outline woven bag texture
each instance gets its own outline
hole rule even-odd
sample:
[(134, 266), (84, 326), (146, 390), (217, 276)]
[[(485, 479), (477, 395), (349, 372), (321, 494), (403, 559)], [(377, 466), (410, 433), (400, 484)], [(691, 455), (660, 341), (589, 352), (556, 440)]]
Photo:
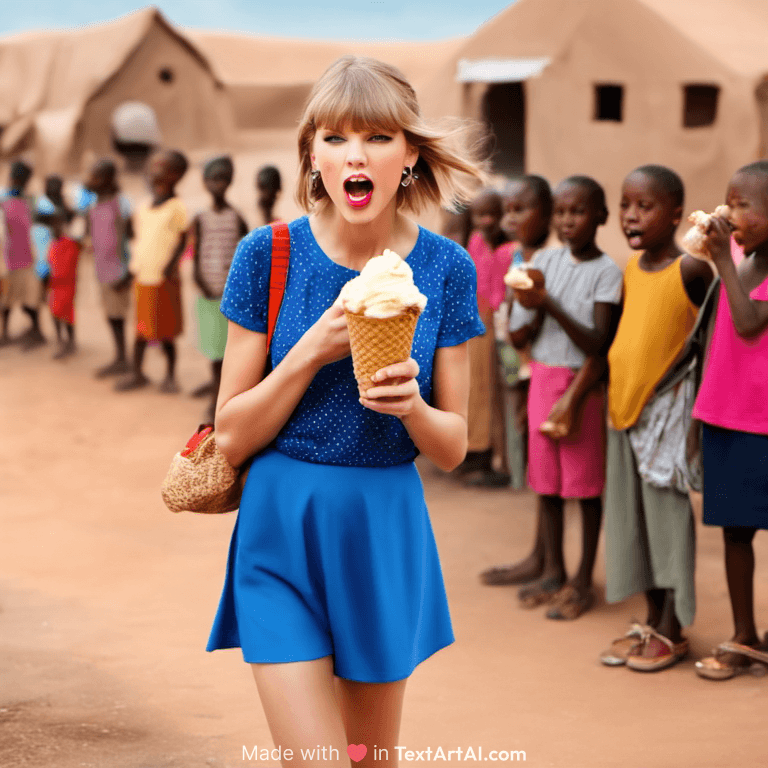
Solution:
[(391, 318), (371, 318), (358, 313), (345, 312), (349, 332), (354, 372), (359, 387), (364, 391), (375, 385), (370, 378), (377, 370), (394, 363), (406, 361), (410, 356), (413, 338), (420, 311), (416, 308), (410, 308), (402, 314)]
[(178, 452), (174, 457), (161, 489), (162, 498), (169, 509), (174, 512), (186, 511), (204, 513), (220, 513), (234, 511), (239, 507), (242, 485), (239, 471), (232, 467), (218, 449), (216, 445), (214, 434), (210, 432), (187, 457)]

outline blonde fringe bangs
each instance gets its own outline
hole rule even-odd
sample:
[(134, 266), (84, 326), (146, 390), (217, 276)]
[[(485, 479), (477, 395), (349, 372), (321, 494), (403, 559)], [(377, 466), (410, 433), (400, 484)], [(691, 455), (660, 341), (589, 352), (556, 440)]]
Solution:
[(487, 166), (482, 159), (487, 149), (487, 132), (478, 123), (455, 119), (431, 127), (421, 116), (415, 93), (403, 75), (395, 67), (379, 61), (362, 57), (346, 56), (334, 63), (317, 82), (310, 95), (300, 122), (298, 139), (300, 164), (295, 200), (307, 211), (316, 203), (325, 204), (329, 199), (321, 181), (310, 191), (311, 145), (317, 129), (365, 131), (378, 130), (389, 132), (402, 130), (409, 144), (419, 150), (419, 158), (413, 170), (420, 177), (407, 188), (399, 187), (397, 202), (399, 208), (417, 213), (426, 207), (436, 204), (454, 210), (470, 200), (479, 186), (487, 182)]

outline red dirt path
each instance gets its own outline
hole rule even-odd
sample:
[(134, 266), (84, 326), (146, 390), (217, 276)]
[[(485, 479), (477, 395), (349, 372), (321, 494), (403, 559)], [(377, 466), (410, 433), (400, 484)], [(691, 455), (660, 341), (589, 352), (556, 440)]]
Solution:
[[(233, 516), (175, 516), (164, 510), (158, 490), (169, 460), (199, 421), (204, 405), (186, 396), (163, 396), (154, 388), (120, 396), (91, 372), (110, 358), (109, 336), (98, 309), (91, 264), (83, 264), (78, 298), (79, 354), (65, 363), (51, 361), (51, 346), (26, 354), (14, 347), (0, 350), (0, 468), (0, 767), (5, 768), (219, 768), (263, 764), (243, 759), (243, 746), (272, 746), (250, 674), (237, 651), (206, 654), (203, 650), (219, 593)], [(768, 762), (765, 720), (768, 709), (768, 678), (745, 677), (722, 683), (703, 682), (694, 674), (693, 661), (731, 633), (719, 531), (699, 526), (698, 616), (691, 630), (692, 658), (669, 671), (648, 675), (600, 666), (598, 652), (625, 629), (631, 616), (643, 617), (640, 599), (612, 607), (603, 602), (575, 623), (559, 624), (518, 608), (512, 589), (481, 587), (476, 575), (483, 567), (523, 556), (533, 533), (533, 497), (527, 492), (467, 490), (424, 464), (422, 469), (454, 618), (457, 642), (422, 665), (410, 681), (400, 743), (414, 750), (464, 748), (525, 750), (528, 765), (564, 768), (766, 766)], [(193, 323), (180, 344), (179, 377), (186, 393), (206, 379), (207, 365), (193, 348)], [(768, 535), (757, 537), (757, 616), (768, 622)], [(567, 534), (569, 563), (574, 563), (578, 542), (577, 517), (569, 507)], [(159, 353), (148, 350), (148, 373), (157, 382), (163, 370)], [(596, 567), (600, 592), (603, 586), (603, 559)], [(14, 331), (22, 330), (23, 318), (14, 316)]]

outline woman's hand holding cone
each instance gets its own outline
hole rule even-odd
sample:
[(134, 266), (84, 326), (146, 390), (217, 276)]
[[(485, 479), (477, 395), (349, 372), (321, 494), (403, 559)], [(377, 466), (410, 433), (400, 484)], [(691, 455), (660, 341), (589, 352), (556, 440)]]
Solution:
[(385, 367), (376, 372), (372, 377), (374, 384), (364, 392), (360, 389), (361, 396), (360, 401), (362, 405), (379, 413), (401, 417), (409, 415), (422, 400), (416, 378), (419, 372), (419, 365), (412, 357), (408, 360)]

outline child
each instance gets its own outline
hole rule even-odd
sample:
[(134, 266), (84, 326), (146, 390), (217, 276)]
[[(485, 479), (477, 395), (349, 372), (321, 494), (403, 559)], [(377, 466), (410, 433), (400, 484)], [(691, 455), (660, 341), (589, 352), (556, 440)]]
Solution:
[(74, 327), (75, 317), (74, 306), (77, 278), (77, 264), (80, 251), (80, 244), (64, 234), (68, 216), (67, 211), (57, 207), (54, 213), (47, 217), (54, 238), (49, 250), (50, 278), (49, 307), (54, 320), (59, 347), (53, 359), (62, 359), (76, 352)]
[(75, 212), (65, 199), (63, 193), (63, 181), (61, 177), (54, 174), (46, 177), (45, 182), (45, 195), (64, 217), (65, 224), (70, 224), (75, 216)]
[[(497, 352), (494, 325), (494, 315), (503, 301), (506, 289), (503, 279), (511, 262), (513, 247), (500, 227), (503, 211), (501, 194), (493, 190), (485, 190), (478, 195), (469, 207), (474, 231), (470, 236), (467, 249), (476, 266), (478, 278), (478, 308), (486, 329), (485, 334), (468, 341), (470, 364), (470, 388), (468, 418), (469, 437), (467, 457), (463, 465), (471, 472), (479, 470), (480, 474), (470, 480), (471, 484), (502, 488), (510, 482), (506, 453), (506, 432), (504, 422), (504, 396)], [(495, 470), (492, 465), (494, 457), (501, 464), (501, 471)]]
[[(607, 600), (614, 603), (640, 591), (645, 592), (648, 609), (646, 627), (633, 627), (626, 636), (615, 641), (600, 658), (606, 665), (626, 665), (639, 672), (668, 668), (686, 655), (689, 642), (681, 635), (681, 625), (691, 624), (694, 614), (694, 522), (688, 493), (673, 473), (661, 471), (651, 465), (641, 469), (638, 457), (654, 436), (662, 445), (658, 458), (678, 450), (683, 439), (683, 411), (663, 396), (655, 396), (654, 389), (683, 347), (713, 276), (707, 263), (682, 253), (675, 242), (675, 232), (681, 220), (684, 192), (679, 175), (662, 166), (648, 165), (635, 169), (623, 182), (620, 220), (631, 249), (642, 252), (629, 259), (624, 278), (624, 304), (617, 332), (608, 354), (609, 372), (608, 405), (609, 416), (605, 507)], [(659, 435), (652, 435), (655, 424), (663, 425)]]
[[(540, 251), (531, 262), (545, 277), (545, 287), (514, 292), (516, 300), (510, 321), (513, 342), (517, 347), (532, 340), (531, 380), (528, 407), (529, 429), (529, 484), (538, 495), (543, 516), (544, 566), (539, 580), (519, 590), (521, 604), (526, 608), (555, 601), (546, 617), (557, 619), (576, 619), (593, 604), (592, 577), (602, 515), (602, 495), (605, 479), (604, 394), (600, 387), (585, 397), (580, 420), (569, 435), (558, 438), (543, 433), (540, 428), (561, 405), (588, 356), (596, 356), (607, 351), (621, 298), (622, 271), (595, 243), (597, 228), (605, 223), (608, 214), (602, 187), (590, 177), (574, 176), (565, 179), (554, 192), (553, 222), (566, 245)], [(562, 547), (564, 499), (579, 498), (582, 516), (582, 560), (577, 574), (567, 586)], [(574, 417), (565, 420), (573, 425)]]
[[(506, 192), (506, 209), (501, 224), (508, 236), (517, 242), (512, 261), (512, 266), (520, 266), (530, 261), (534, 255), (546, 242), (549, 236), (552, 213), (552, 195), (548, 182), (539, 175), (527, 175), (512, 184)], [(544, 557), (541, 512), (537, 520), (537, 530), (533, 549), (530, 555), (519, 562), (490, 568), (481, 573), (480, 577), (483, 583), (490, 585), (522, 584), (538, 578), (542, 575)], [(530, 346), (526, 346), (517, 352), (521, 363), (519, 379), (513, 391), (513, 398), (515, 414), (515, 428), (520, 436), (523, 450), (527, 450), (527, 404), (530, 375)]]
[[(768, 330), (768, 160), (749, 164), (737, 171), (729, 184), (726, 201), (731, 210), (728, 219), (716, 218), (708, 231), (709, 250), (721, 278), (713, 331), (693, 416), (703, 423), (702, 448), (704, 474), (703, 497), (703, 523), (723, 527), (727, 581), (734, 622), (734, 633), (731, 643), (724, 643), (715, 654), (696, 663), (697, 674), (709, 679), (727, 679), (748, 668), (751, 660), (759, 660), (768, 665), (768, 653), (760, 641), (755, 624), (753, 591), (755, 559), (752, 543), (757, 529), (768, 529)], [(744, 247), (745, 257), (737, 267), (732, 258), (730, 245), (731, 227), (737, 244)]]
[(182, 332), (181, 286), (178, 263), (185, 246), (185, 235), (188, 224), (185, 206), (176, 196), (175, 187), (187, 171), (188, 162), (182, 153), (172, 150), (160, 150), (151, 158), (148, 167), (148, 178), (152, 193), (151, 203), (140, 208), (136, 213), (135, 232), (136, 237), (130, 262), (130, 270), (133, 276), (136, 305), (136, 337), (134, 349), (133, 371), (115, 384), (116, 391), (129, 391), (146, 386), (149, 382), (142, 370), (145, 351), (148, 341), (160, 341), (167, 361), (167, 373), (159, 391), (166, 393), (178, 393), (179, 388), (175, 378), (176, 349), (174, 339)]
[(95, 197), (85, 209), (86, 231), (91, 243), (97, 280), (100, 286), (102, 303), (112, 334), (115, 346), (115, 357), (112, 362), (98, 369), (95, 374), (98, 379), (128, 373), (133, 369), (126, 356), (125, 323), (130, 303), (130, 287), (131, 277), (128, 271), (128, 257), (127, 242), (133, 235), (130, 202), (119, 191), (116, 166), (111, 159), (103, 159), (96, 162), (91, 169), (85, 186)]
[(46, 342), (39, 325), (39, 308), (42, 298), (41, 284), (35, 273), (31, 235), (34, 206), (24, 192), (32, 173), (31, 167), (22, 161), (15, 161), (10, 168), (10, 190), (0, 200), (5, 226), (5, 241), (3, 245), (8, 284), (5, 301), (2, 311), (2, 331), (0, 335), (0, 343), (6, 344), (10, 342), (9, 331), (10, 311), (15, 304), (20, 304), (30, 320), (30, 327), (20, 339), (23, 350), (30, 350)]
[(442, 210), (442, 219), (441, 234), (457, 243), (466, 249), (470, 237), (472, 224), (470, 211), (467, 206), (463, 206), (457, 211)]
[(205, 417), (205, 422), (213, 422), (221, 377), (222, 362), (226, 343), (227, 321), (220, 311), (219, 305), (237, 243), (248, 231), (247, 225), (241, 216), (225, 199), (226, 192), (232, 182), (234, 169), (231, 157), (223, 156), (209, 161), (204, 168), (203, 176), (205, 185), (212, 197), (212, 206), (196, 216), (193, 222), (194, 241), (193, 260), (195, 281), (202, 294), (197, 301), (197, 311), (201, 350), (212, 363), (211, 403)]
[(274, 166), (270, 165), (266, 165), (259, 170), (256, 177), (257, 201), (257, 206), (261, 211), (264, 224), (269, 224), (280, 219), (274, 215), (274, 208), (276, 201), (280, 194), (282, 189), (280, 171)]

